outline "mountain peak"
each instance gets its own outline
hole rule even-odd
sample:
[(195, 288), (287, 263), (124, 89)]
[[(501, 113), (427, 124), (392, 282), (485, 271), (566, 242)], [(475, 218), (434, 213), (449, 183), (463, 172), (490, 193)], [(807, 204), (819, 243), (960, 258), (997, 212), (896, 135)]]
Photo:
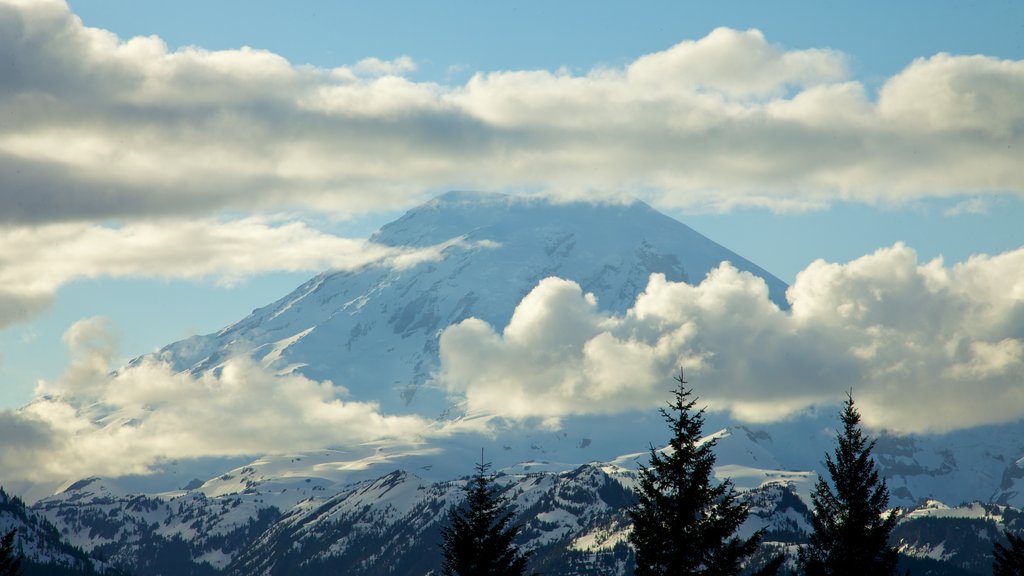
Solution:
[(515, 197), (505, 194), (494, 192), (466, 190), (453, 190), (437, 196), (424, 205), (446, 205), (466, 203), (506, 202)]
[(255, 360), (291, 366), (309, 378), (334, 382), (349, 389), (355, 399), (380, 402), (383, 409), (434, 417), (449, 406), (442, 390), (426, 386), (438, 366), (439, 335), (443, 329), (474, 316), (501, 330), (508, 323), (517, 305), (541, 280), (554, 276), (575, 282), (608, 312), (622, 314), (632, 307), (653, 273), (664, 274), (669, 281), (697, 283), (724, 261), (764, 279), (774, 302), (785, 308), (785, 284), (761, 268), (641, 202), (611, 204), (459, 191), (449, 192), (410, 210), (372, 235), (373, 241), (392, 246), (429, 247), (462, 237), (466, 242), (445, 252), (445, 259), (400, 270), (370, 268), (321, 274), (287, 296), (218, 333), (195, 338), (167, 347), (179, 369), (201, 372), (212, 369), (239, 350), (250, 350)]

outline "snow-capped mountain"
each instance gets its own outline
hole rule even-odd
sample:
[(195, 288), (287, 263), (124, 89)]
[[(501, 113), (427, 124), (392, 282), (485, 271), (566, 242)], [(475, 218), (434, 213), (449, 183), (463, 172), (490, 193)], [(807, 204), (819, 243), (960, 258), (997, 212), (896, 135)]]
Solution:
[(329, 380), (348, 389), (354, 399), (377, 401), (387, 413), (412, 412), (433, 417), (445, 412), (450, 403), (443, 392), (427, 386), (438, 363), (438, 332), (471, 316), (504, 327), (522, 298), (544, 278), (554, 276), (578, 282), (585, 292), (594, 293), (603, 310), (624, 313), (646, 286), (651, 273), (664, 273), (669, 280), (697, 282), (724, 260), (767, 281), (772, 299), (785, 308), (785, 284), (759, 267), (643, 203), (595, 205), (587, 203), (557, 204), (547, 200), (516, 198), (503, 195), (451, 192), (428, 202), (374, 233), (372, 240), (380, 245), (425, 248), (457, 240), (445, 249), (444, 259), (401, 270), (373, 267), (318, 275), (286, 296), (215, 334), (194, 337), (171, 345), (160, 352), (182, 370), (200, 371), (212, 369), (229, 357), (243, 351), (280, 370), (295, 370), (315, 380)]
[[(249, 465), (188, 489), (148, 495), (126, 494), (100, 478), (89, 478), (35, 504), (34, 509), (58, 526), (72, 542), (130, 572), (138, 574), (320, 574), (325, 573), (422, 575), (439, 568), (439, 532), (449, 508), (459, 502), (466, 479), (430, 482), (406, 470), (396, 470), (372, 479), (338, 485), (315, 478), (268, 478)], [(632, 500), (635, 470), (610, 463), (592, 463), (561, 472), (503, 473), (496, 481), (516, 512), (516, 522), (524, 526), (518, 543), (533, 551), (534, 567), (550, 574), (631, 574), (632, 554), (626, 543), (629, 523), (626, 511)], [(795, 474), (790, 485), (783, 476), (771, 478), (743, 494), (751, 506), (751, 516), (742, 528), (746, 534), (765, 527), (772, 546), (781, 547), (798, 542), (807, 527), (807, 507), (794, 491), (808, 477)], [(617, 460), (635, 465), (635, 454)], [(315, 456), (292, 455), (295, 461)], [(713, 436), (727, 438), (728, 431)]]
[[(154, 494), (126, 494), (102, 479), (89, 478), (37, 503), (31, 512), (89, 552), (130, 573), (152, 575), (321, 574), (325, 573), (423, 575), (436, 571), (440, 561), (438, 545), (447, 510), (461, 499), (465, 478), (431, 482), (400, 468), (369, 480), (334, 485), (321, 478), (269, 478), (250, 465), (186, 489)], [(626, 511), (631, 502), (636, 470), (610, 462), (589, 464), (561, 472), (502, 472), (496, 482), (516, 512), (515, 522), (525, 527), (517, 543), (533, 552), (533, 568), (547, 574), (632, 574), (633, 555), (627, 543), (630, 523)], [(952, 508), (933, 500), (905, 512), (893, 536), (905, 567), (931, 574), (986, 574), (992, 545), (1006, 528), (1024, 528), (1024, 515), (1019, 508), (977, 503)], [(763, 558), (773, 550), (791, 552), (804, 541), (811, 524), (806, 497), (815, 474), (765, 470), (726, 464), (716, 471), (745, 485), (740, 497), (749, 504), (750, 516), (740, 530), (743, 536), (765, 528)], [(735, 438), (744, 447), (745, 431), (723, 431), (711, 435), (723, 443)], [(635, 465), (636, 453), (615, 460)], [(289, 459), (300, 463), (316, 455), (295, 455)]]
[[(548, 574), (629, 573), (628, 525), (624, 516), (637, 463), (668, 434), (654, 410), (565, 418), (560, 429), (532, 428), (513, 423), (493, 428), (489, 437), (451, 435), (414, 446), (381, 442), (223, 461), (216, 474), (186, 475), (184, 464), (167, 463), (164, 481), (141, 488), (137, 479), (77, 478), (33, 505), (74, 545), (136, 574), (316, 574), (345, 567), (347, 573), (425, 574), (436, 564), (437, 529), (483, 445), (503, 475), (501, 482), (527, 528), (521, 542), (535, 551), (536, 566)], [(784, 309), (786, 285), (757, 266), (642, 203), (597, 205), (452, 192), (414, 209), (374, 234), (374, 243), (413, 248), (442, 247), (443, 257), (403, 268), (376, 266), (320, 274), (288, 295), (216, 333), (176, 342), (156, 353), (179, 370), (198, 374), (219, 369), (232, 355), (245, 354), (277, 373), (296, 373), (345, 387), (353, 400), (379, 403), (383, 412), (457, 421), (460, 416), (447, 392), (434, 385), (441, 330), (473, 316), (499, 328), (506, 325), (523, 297), (547, 276), (576, 281), (606, 312), (624, 314), (655, 272), (675, 281), (697, 282), (724, 260), (765, 280), (772, 300)], [(875, 450), (896, 504), (915, 511), (901, 525), (901, 548), (923, 561), (954, 561), (968, 569), (983, 565), (988, 544), (1001, 527), (1016, 525), (1024, 499), (1024, 422), (937, 435), (881, 436)], [(718, 439), (718, 478), (730, 478), (753, 506), (748, 529), (769, 528), (770, 541), (781, 548), (800, 542), (807, 527), (807, 498), (825, 453), (833, 448), (836, 414), (810, 413), (769, 425), (738, 425), (719, 414), (708, 414), (707, 432)], [(939, 528), (970, 521), (974, 545), (963, 559), (947, 553), (951, 535)], [(991, 512), (981, 520), (975, 507), (952, 507), (974, 500)]]

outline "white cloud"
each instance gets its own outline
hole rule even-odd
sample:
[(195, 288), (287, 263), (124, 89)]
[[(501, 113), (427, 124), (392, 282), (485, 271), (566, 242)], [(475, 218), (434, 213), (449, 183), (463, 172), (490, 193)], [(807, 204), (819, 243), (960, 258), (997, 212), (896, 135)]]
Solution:
[(826, 50), (787, 51), (768, 43), (761, 32), (756, 30), (740, 31), (719, 27), (699, 41), (684, 41), (665, 51), (643, 56), (628, 66), (627, 73), (629, 81), (649, 86), (660, 92), (682, 88), (721, 93), (732, 98), (764, 97), (781, 96), (787, 87), (804, 87), (842, 79), (847, 75), (845, 59), (841, 54)]
[(932, 57), (915, 60), (907, 69), (886, 83), (880, 94), (879, 111), (885, 120), (913, 126), (941, 133), (948, 130), (980, 131), (998, 138), (1009, 138), (1016, 131), (1014, 125), (1024, 114), (1024, 102), (1014, 96), (1024, 89), (1024, 63), (998, 60), (981, 56), (955, 56), (947, 54), (939, 54)]
[(388, 246), (326, 234), (297, 221), (277, 222), (263, 218), (247, 218), (239, 220), (166, 220), (136, 223), (118, 227), (74, 223), (0, 228), (0, 327), (27, 319), (50, 304), (60, 286), (79, 278), (112, 277), (150, 277), (176, 279), (213, 279), (222, 284), (230, 284), (252, 276), (275, 271), (321, 271), (325, 269), (351, 270), (366, 266), (383, 266), (400, 269), (443, 258), (445, 250), (464, 245), (459, 237), (432, 247), (416, 248)]
[(242, 356), (230, 359), (214, 371), (198, 375), (174, 372), (170, 366), (149, 356), (139, 363), (111, 373), (109, 369), (114, 347), (102, 317), (77, 322), (65, 335), (73, 357), (72, 365), (58, 380), (40, 383), (35, 401), (18, 411), (0, 411), (0, 466), (6, 480), (50, 481), (94, 475), (146, 474), (164, 461), (211, 456), (252, 455), (346, 445), (385, 439), (416, 444), (426, 435), (447, 434), (429, 421), (413, 416), (389, 416), (380, 413), (375, 403), (346, 401), (344, 389), (327, 382), (317, 382), (295, 374), (274, 374)]
[(0, 173), (1, 220), (21, 223), (208, 213), (222, 209), (269, 210), (297, 207), (347, 214), (410, 205), (424, 189), (448, 187), (543, 191), (576, 196), (641, 191), (657, 205), (723, 208), (744, 204), (786, 209), (826, 205), (833, 201), (900, 202), (924, 197), (1024, 192), (1024, 174), (1018, 167), (1024, 104), (1014, 96), (1024, 90), (1024, 62), (941, 54), (916, 60), (884, 83), (876, 99), (848, 71), (844, 55), (825, 49), (792, 50), (772, 43), (759, 32), (723, 29), (635, 59), (622, 67), (587, 71), (513, 70), (474, 75), (465, 85), (442, 85), (402, 77), (416, 68), (408, 56), (391, 61), (370, 58), (329, 71), (296, 66), (276, 54), (254, 48), (220, 51), (186, 48), (172, 51), (156, 36), (122, 40), (105, 31), (87, 28), (60, 2), (13, 2), (0, 0), (0, 58), (11, 63), (0, 79)]
[(440, 382), (467, 399), (469, 410), (519, 419), (540, 418), (554, 424), (561, 416), (653, 408), (664, 403), (675, 371), (683, 365), (702, 400), (747, 422), (784, 419), (814, 405), (833, 405), (852, 387), (869, 425), (901, 432), (942, 431), (1024, 417), (1024, 248), (995, 256), (978, 256), (949, 268), (938, 259), (921, 265), (912, 249), (899, 244), (843, 265), (817, 261), (800, 273), (788, 294), (792, 310), (782, 311), (769, 300), (765, 282), (724, 263), (696, 287), (654, 275), (632, 309), (623, 316), (607, 316), (575, 283), (549, 277), (522, 301), (502, 334), (475, 318), (449, 328), (442, 334)]

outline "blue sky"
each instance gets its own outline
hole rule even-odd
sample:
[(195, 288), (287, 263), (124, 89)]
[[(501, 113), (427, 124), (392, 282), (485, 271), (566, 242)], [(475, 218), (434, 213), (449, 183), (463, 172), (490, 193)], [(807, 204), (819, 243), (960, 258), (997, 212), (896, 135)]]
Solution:
[[(975, 254), (996, 254), (1024, 246), (1024, 170), (1014, 165), (1023, 141), (1020, 62), (1024, 57), (1024, 5), (1018, 2), (864, 2), (839, 5), (818, 2), (626, 3), (560, 2), (297, 2), (72, 0), (70, 4), (1, 2), (3, 26), (37, 22), (48, 45), (0, 41), (0, 58), (20, 64), (0, 75), (0, 96), (12, 122), (0, 131), (0, 170), (15, 177), (0, 183), (0, 245), (28, 260), (24, 234), (30, 235), (46, 271), (19, 262), (25, 275), (39, 275), (0, 307), (0, 407), (15, 408), (30, 401), (38, 379), (55, 379), (70, 361), (62, 335), (78, 319), (108, 317), (122, 361), (196, 332), (210, 332), (283, 295), (321, 268), (349, 263), (315, 255), (323, 245), (358, 251), (343, 240), (365, 238), (374, 228), (438, 191), (468, 187), (515, 193), (543, 190), (580, 197), (632, 192), (790, 282), (816, 258), (843, 263), (903, 240), (924, 262), (941, 254), (949, 265)], [(725, 162), (693, 177), (685, 169), (647, 177), (665, 165), (658, 139), (673, 137), (647, 118), (629, 90), (673, 90), (660, 75), (677, 64), (701, 82), (686, 101), (665, 100), (672, 111), (694, 105), (699, 121), (736, 130), (714, 158), (744, 147), (735, 175)], [(492, 142), (506, 129), (572, 146), (575, 154), (601, 165), (622, 133), (648, 144), (596, 176), (544, 162), (536, 178), (523, 180), (516, 173), (469, 169), (481, 158), (466, 151), (475, 141)], [(196, 233), (176, 232), (180, 223), (198, 219), (217, 227), (210, 242), (295, 245), (297, 251), (257, 263), (211, 258), (183, 272)], [(99, 250), (120, 253), (119, 243), (140, 239), (163, 247), (149, 260), (134, 262), (100, 258), (80, 269), (45, 248), (91, 237)], [(314, 124), (293, 127), (286, 119), (313, 110), (335, 122), (341, 106), (364, 106), (359, 144), (320, 133)], [(407, 156), (423, 160), (394, 168), (399, 177), (369, 169), (330, 172), (324, 162), (362, 164), (397, 145), (389, 134), (398, 128), (414, 135)], [(637, 132), (584, 125), (585, 117), (620, 95), (637, 115)], [(954, 77), (976, 82), (984, 103), (964, 114), (964, 101), (934, 99), (930, 82)], [(583, 117), (551, 137), (542, 124), (556, 105), (529, 89), (542, 83)], [(890, 107), (849, 119), (840, 105), (871, 107), (895, 77), (905, 78)], [(761, 128), (741, 120), (751, 114), (797, 118), (807, 133)], [(85, 27), (109, 30), (118, 38), (75, 40), (82, 28), (61, 15), (70, 9)], [(746, 56), (763, 59), (778, 81), (741, 70)], [(276, 139), (310, 150), (309, 160), (276, 147)], [(276, 158), (274, 171), (251, 171), (255, 158)], [(238, 126), (265, 113), (272, 120), (249, 131)], [(535, 102), (537, 117), (508, 103), (516, 99)], [(617, 77), (632, 66), (643, 85)], [(664, 56), (646, 61), (653, 81), (636, 64), (649, 54)], [(159, 36), (160, 42), (125, 43), (135, 36)], [(864, 162), (843, 163), (834, 157), (863, 154)], [(936, 60), (937, 53), (982, 59)], [(831, 139), (851, 138), (851, 146), (823, 144)], [(591, 150), (579, 135), (608, 145)], [(531, 166), (527, 150), (515, 166)], [(139, 228), (160, 221), (163, 232)], [(224, 81), (223, 66), (240, 73)], [(700, 154), (673, 140), (684, 154)], [(188, 52), (170, 65), (165, 57)]]
[(642, 54), (662, 50), (684, 39), (696, 39), (721, 26), (739, 29), (757, 28), (772, 40), (790, 48), (833, 48), (854, 57), (857, 75), (871, 83), (899, 71), (915, 58), (946, 52), (1017, 58), (1024, 50), (1021, 31), (1023, 8), (1011, 0), (984, 2), (953, 1), (940, 3), (871, 1), (854, 3), (728, 1), (711, 4), (664, 1), (640, 3), (568, 1), (554, 3), (534, 0), (500, 3), (443, 0), (429, 3), (401, 2), (302, 1), (287, 5), (266, 1), (221, 0), (213, 3), (191, 0), (169, 3), (123, 0), (72, 0), (69, 5), (88, 25), (110, 29), (122, 37), (157, 34), (173, 48), (192, 44), (213, 50), (252, 46), (277, 52), (294, 63), (330, 67), (352, 63), (371, 56), (387, 60), (410, 55), (418, 64), (417, 77), (444, 81), (454, 67), (464, 76), (477, 71), (572, 68), (585, 71), (597, 65), (622, 65)]

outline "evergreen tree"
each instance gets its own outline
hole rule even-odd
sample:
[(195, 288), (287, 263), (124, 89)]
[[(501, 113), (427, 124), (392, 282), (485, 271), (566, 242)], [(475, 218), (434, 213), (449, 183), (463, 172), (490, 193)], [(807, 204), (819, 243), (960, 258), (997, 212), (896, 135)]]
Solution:
[(1024, 576), (1024, 538), (1016, 536), (1006, 531), (1005, 536), (1008, 542), (1008, 546), (1004, 546), (998, 542), (994, 543), (993, 554), (994, 558), (992, 576)]
[(19, 576), (22, 574), (21, 567), (21, 558), (14, 548), (14, 541), (17, 530), (12, 529), (0, 539), (0, 576)]
[(812, 494), (813, 510), (812, 520), (813, 532), (810, 536), (808, 545), (800, 550), (799, 563), (808, 576), (826, 575), (831, 576), (872, 574), (876, 575), (895, 574), (898, 560), (897, 552), (888, 542), (890, 534), (897, 521), (897, 509), (884, 514), (889, 498), (886, 482), (880, 477), (871, 455), (876, 442), (863, 435), (860, 426), (860, 415), (854, 406), (852, 393), (848, 393), (841, 417), (844, 429), (837, 436), (837, 446), (833, 456), (826, 454), (825, 464), (832, 482), (832, 486), (820, 475)]
[(650, 465), (640, 467), (637, 489), (639, 501), (628, 511), (634, 525), (630, 538), (636, 550), (636, 576), (675, 576), (685, 574), (730, 575), (739, 573), (742, 562), (757, 550), (764, 531), (759, 531), (744, 540), (734, 535), (748, 515), (747, 506), (740, 502), (730, 480), (715, 484), (712, 477), (715, 462), (714, 439), (701, 443), (704, 409), (694, 411), (696, 400), (690, 398), (692, 391), (685, 387), (686, 382), (680, 372), (670, 410), (661, 409), (661, 414), (672, 430), (672, 436), (666, 453), (650, 448)]
[(519, 576), (524, 575), (529, 554), (521, 552), (513, 542), (521, 527), (512, 524), (513, 514), (507, 502), (500, 495), (492, 476), (487, 473), (491, 464), (482, 462), (476, 466), (476, 472), (465, 488), (465, 501), (450, 512), (449, 524), (442, 529), (443, 575), (448, 576)]

